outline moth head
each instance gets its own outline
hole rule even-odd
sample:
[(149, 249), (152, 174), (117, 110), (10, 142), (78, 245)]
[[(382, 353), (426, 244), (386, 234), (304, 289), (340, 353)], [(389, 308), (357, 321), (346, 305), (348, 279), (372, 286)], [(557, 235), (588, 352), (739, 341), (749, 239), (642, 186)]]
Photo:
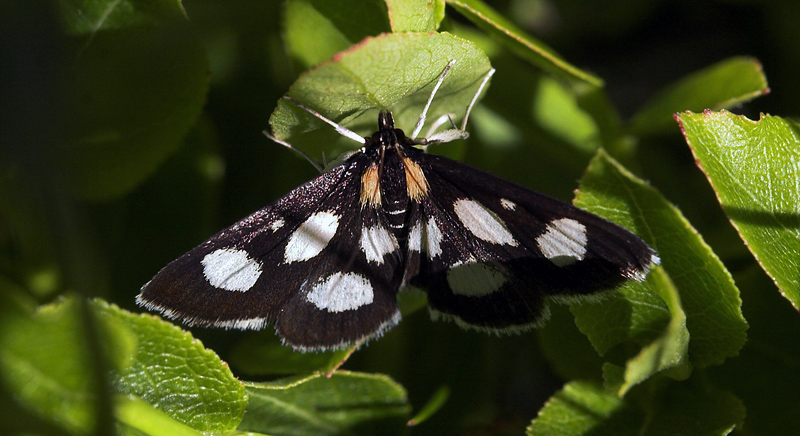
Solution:
[(394, 130), (394, 120), (391, 111), (384, 109), (382, 109), (379, 114), (378, 121), (378, 126), (379, 130)]
[(369, 141), (371, 144), (375, 144), (381, 146), (392, 146), (406, 143), (406, 134), (400, 129), (396, 129), (394, 125), (394, 120), (391, 111), (384, 109), (380, 111), (378, 118), (378, 131), (373, 134)]

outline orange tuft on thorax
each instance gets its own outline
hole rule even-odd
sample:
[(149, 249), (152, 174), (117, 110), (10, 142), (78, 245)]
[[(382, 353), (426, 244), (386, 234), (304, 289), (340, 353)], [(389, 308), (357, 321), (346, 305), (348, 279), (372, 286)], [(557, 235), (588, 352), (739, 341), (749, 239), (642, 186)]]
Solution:
[(428, 193), (428, 184), (422, 169), (418, 164), (406, 157), (402, 158), (405, 168), (407, 191), (409, 198), (413, 201), (421, 201)]

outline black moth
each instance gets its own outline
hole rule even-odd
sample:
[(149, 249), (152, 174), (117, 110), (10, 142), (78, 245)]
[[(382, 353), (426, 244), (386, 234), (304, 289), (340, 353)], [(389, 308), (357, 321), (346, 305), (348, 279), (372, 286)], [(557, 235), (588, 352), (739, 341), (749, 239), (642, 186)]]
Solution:
[(542, 324), (548, 318), (547, 297), (564, 301), (597, 297), (598, 292), (616, 288), (629, 279), (641, 281), (659, 260), (652, 248), (628, 230), (564, 202), (461, 163), (425, 152), (415, 146), (466, 138), (464, 127), (471, 108), (493, 71), (488, 73), (468, 108), (462, 126), (431, 135), (426, 139), (414, 139), (423, 124), (430, 101), (454, 62), (443, 71), (410, 138), (394, 126), (392, 113), (380, 111), (377, 132), (365, 139), (296, 102), (301, 107), (334, 126), (340, 132), (364, 145), (339, 165), (223, 231), (166, 266), (139, 293), (137, 303), (192, 325), (261, 330), (272, 323), (285, 344), (301, 350), (324, 350), (345, 347), (382, 334), (401, 320), (395, 295), (407, 284), (426, 290), (432, 317), (450, 319), (463, 327), (498, 333), (519, 332)]

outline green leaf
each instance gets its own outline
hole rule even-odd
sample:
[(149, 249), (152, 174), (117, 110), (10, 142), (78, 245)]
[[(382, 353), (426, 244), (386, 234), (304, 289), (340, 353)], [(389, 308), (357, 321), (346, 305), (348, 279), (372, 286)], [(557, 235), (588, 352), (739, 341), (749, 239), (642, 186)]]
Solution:
[(545, 76), (538, 81), (536, 97), (533, 101), (532, 115), (534, 120), (545, 129), (586, 155), (591, 156), (602, 144), (599, 129), (593, 118), (584, 109), (579, 106), (575, 93), (559, 81)]
[(207, 434), (175, 420), (171, 416), (140, 399), (133, 396), (116, 396), (115, 401), (115, 417), (118, 422), (118, 430), (123, 435), (148, 435), (181, 436), (202, 436)]
[(526, 435), (574, 435), (595, 434), (590, 432), (609, 420), (611, 416), (622, 408), (624, 402), (617, 397), (605, 393), (601, 386), (588, 382), (578, 382), (567, 383), (563, 389), (552, 397), (527, 429)]
[(182, 140), (196, 120), (204, 103), (208, 82), (208, 67), (205, 54), (194, 33), (187, 27), (185, 15), (179, 3), (173, 0), (103, 0), (99, 1), (74, 0), (59, 2), (62, 22), (69, 36), (62, 100), (58, 109), (69, 116), (58, 144), (42, 144), (42, 158), (54, 175), (57, 186), (72, 194), (91, 199), (105, 199), (121, 195), (137, 185), (182, 144)]
[[(592, 126), (583, 122), (588, 121), (566, 89), (553, 83), (552, 78), (509, 56), (501, 57), (493, 65), (498, 69), (492, 79), (491, 87), (480, 104), (474, 108), (469, 123), (470, 138), (464, 142), (461, 154), (447, 154), (452, 158), (478, 166), (483, 169), (562, 198), (571, 198), (575, 185), (595, 150), (588, 147), (598, 144), (591, 137)], [(576, 116), (577, 133), (564, 130), (566, 123), (556, 120), (544, 112), (548, 104), (555, 104), (568, 111), (566, 117)], [(495, 51), (483, 41), (489, 38), (475, 29), (467, 35), (489, 53)], [(456, 148), (449, 145), (440, 147), (432, 147), (428, 151), (439, 152)], [(578, 142), (585, 139), (591, 140), (589, 144)], [(531, 165), (535, 165), (536, 171), (531, 171)], [(483, 38), (475, 38), (474, 33)]]
[(575, 323), (574, 317), (567, 306), (557, 305), (550, 305), (551, 317), (543, 328), (537, 329), (538, 342), (552, 369), (562, 380), (601, 380), (602, 376), (601, 368), (604, 362), (585, 335), (581, 333)]
[(568, 63), (550, 48), (543, 43), (528, 35), (503, 16), (486, 4), (478, 0), (446, 0), (447, 4), (453, 7), (475, 24), (491, 35), (495, 37), (515, 53), (521, 57), (550, 72), (568, 78), (585, 82), (598, 88), (603, 85), (603, 80)]
[(620, 114), (607, 94), (602, 88), (592, 87), (578, 82), (572, 87), (577, 99), (577, 103), (581, 110), (591, 117), (597, 128), (602, 147), (612, 156), (624, 162), (631, 162), (637, 149), (637, 140), (629, 135), (624, 131)]
[[(174, 419), (202, 432), (218, 432), (233, 431), (241, 420), (247, 400), (244, 386), (234, 378), (225, 364), (213, 353), (175, 326), (149, 315), (135, 315), (98, 300), (85, 304), (81, 299), (71, 298), (55, 304), (44, 306), (33, 314), (4, 317), (0, 327), (0, 375), (21, 401), (31, 409), (74, 433), (90, 433), (96, 424), (95, 403), (98, 399), (94, 372), (103, 364), (94, 361), (87, 333), (87, 316), (96, 320), (100, 351), (112, 370), (111, 385), (116, 392), (136, 396), (162, 410)], [(155, 425), (161, 418), (151, 417), (143, 420), (127, 419), (123, 424), (149, 434), (166, 434)], [(124, 409), (134, 398), (118, 396), (114, 405)], [(131, 410), (116, 409), (118, 416), (130, 416)], [(16, 300), (3, 298), (7, 306)], [(143, 408), (136, 406), (137, 413), (146, 413)], [(87, 313), (80, 312), (83, 307), (90, 309)], [(170, 426), (183, 427), (177, 421)]]
[(432, 32), (437, 30), (444, 16), (445, 4), (443, 0), (416, 0), (412, 1), (406, 0), (387, 0), (386, 3), (388, 9), (391, 26), (393, 32)]
[(737, 57), (723, 61), (692, 74), (667, 87), (656, 95), (638, 111), (631, 121), (631, 127), (636, 134), (643, 135), (666, 131), (674, 127), (672, 116), (677, 112), (688, 111), (700, 111), (706, 109), (717, 110), (729, 108), (768, 93), (767, 80), (757, 59), (745, 57)]
[(444, 406), (450, 395), (451, 391), (448, 386), (442, 386), (437, 389), (431, 397), (415, 416), (409, 420), (408, 425), (411, 426), (419, 425), (428, 419)]
[(236, 344), (231, 352), (229, 361), (236, 369), (248, 375), (291, 375), (318, 371), (322, 372), (340, 362), (348, 353), (350, 349), (315, 353), (306, 353), (295, 351), (290, 347), (284, 346), (274, 332), (270, 331), (258, 334), (250, 335)]
[(800, 408), (800, 379), (797, 375), (800, 367), (800, 329), (797, 311), (789, 305), (777, 293), (768, 291), (773, 285), (770, 278), (754, 263), (748, 268), (734, 275), (736, 282), (742, 290), (743, 308), (751, 327), (748, 333), (748, 341), (738, 357), (709, 373), (710, 380), (736, 393), (747, 408), (745, 427), (749, 435), (789, 435), (797, 433), (800, 423), (797, 412)]
[(680, 383), (671, 383), (663, 390), (655, 393), (650, 401), (645, 402), (642, 429), (635, 433), (657, 436), (677, 435), (682, 434), (700, 436), (720, 436), (729, 434), (735, 427), (741, 426), (745, 416), (745, 409), (740, 400), (732, 393), (695, 380), (690, 382)]
[(669, 281), (669, 277), (660, 268), (650, 273), (654, 276), (650, 280), (655, 289), (666, 303), (670, 314), (670, 320), (668, 324), (657, 338), (642, 348), (638, 354), (627, 361), (624, 373), (604, 365), (605, 388), (622, 396), (634, 386), (661, 372), (677, 380), (685, 379), (690, 375), (692, 367), (688, 360), (689, 331), (686, 326), (686, 315), (680, 303), (679, 295), (673, 284)]
[(119, 393), (134, 395), (163, 411), (175, 419), (195, 429), (205, 432), (229, 432), (235, 430), (242, 418), (247, 401), (244, 385), (234, 378), (228, 367), (213, 351), (205, 349), (202, 344), (188, 333), (152, 315), (136, 315), (99, 301), (94, 304), (101, 315), (111, 322), (123, 324), (138, 337), (138, 352), (132, 365), (116, 374), (114, 386)]
[(683, 383), (663, 383), (655, 389), (639, 394), (634, 398), (620, 399), (604, 392), (601, 386), (587, 382), (571, 382), (552, 397), (527, 429), (527, 434), (531, 436), (546, 436), (555, 435), (568, 436), (589, 435), (596, 436), (613, 435), (617, 436), (634, 435), (674, 435), (719, 436), (727, 434), (744, 420), (745, 410), (740, 401), (729, 392), (697, 382)]
[(333, 2), (325, 0), (288, 0), (285, 5), (283, 37), (289, 55), (305, 69), (329, 59), (339, 52), (346, 49), (367, 37), (390, 31), (390, 24), (387, 16), (386, 3), (379, 0), (346, 0)]
[[(57, 423), (72, 433), (89, 433), (94, 429), (97, 418), (95, 414), (97, 385), (92, 372), (100, 366), (88, 351), (87, 320), (93, 314), (84, 312), (85, 307), (78, 299), (73, 298), (43, 307), (34, 313), (18, 312), (2, 319), (0, 323), (0, 374), (9, 388), (23, 404), (43, 417)], [(98, 324), (101, 341), (101, 349), (113, 368), (120, 370), (130, 363), (135, 353), (135, 337), (123, 327), (100, 318)], [(2, 299), (4, 305), (15, 303), (5, 295)], [(0, 291), (4, 294), (9, 290), (4, 287)]]
[(137, 0), (97, 1), (75, 0), (59, 0), (58, 5), (60, 14), (64, 20), (62, 24), (70, 35), (96, 35), (102, 31), (124, 29), (132, 27), (161, 25), (177, 18), (185, 18), (185, 12), (180, 2), (164, 0), (147, 1)]
[[(301, 76), (290, 88), (289, 95), (327, 117), (364, 136), (375, 132), (378, 108), (391, 108), (397, 126), (410, 134), (434, 85), (449, 62), (456, 61), (434, 100), (429, 113), (429, 120), (454, 111), (456, 119), (460, 118), (477, 89), (491, 67), (486, 56), (470, 42), (449, 34), (387, 34), (367, 40)], [(270, 120), (274, 135), (315, 156), (336, 156), (344, 151), (357, 149), (357, 143), (340, 135), (331, 127), (286, 100), (280, 100)]]
[(410, 411), (404, 389), (386, 376), (337, 371), (329, 378), (319, 374), (293, 377), (266, 383), (248, 384), (247, 390), (250, 396), (247, 412), (239, 430), (271, 434), (299, 435), (374, 434), (399, 434), (404, 432)]
[[(632, 230), (653, 246), (661, 257), (663, 268), (655, 268), (646, 282), (627, 285), (610, 298), (598, 304), (587, 304), (571, 307), (578, 325), (601, 355), (609, 353), (621, 364), (633, 354), (628, 346), (632, 343), (644, 348), (638, 360), (655, 351), (647, 346), (662, 347), (677, 354), (659, 356), (662, 362), (672, 362), (680, 367), (689, 363), (701, 367), (722, 363), (725, 358), (736, 355), (745, 341), (746, 323), (741, 315), (738, 291), (726, 269), (676, 208), (670, 204), (654, 189), (632, 175), (601, 150), (591, 163), (581, 183), (575, 204)], [(684, 315), (690, 338), (688, 363), (681, 354), (679, 344), (687, 339), (685, 329), (679, 327)], [(642, 371), (633, 366), (647, 361), (634, 360), (629, 362), (628, 371)], [(632, 372), (625, 376), (631, 380)]]
[(687, 113), (676, 116), (696, 160), (711, 184), (723, 209), (759, 263), (775, 282), (783, 296), (789, 300), (796, 309), (800, 308), (800, 255), (800, 187), (800, 164), (797, 157), (800, 152), (800, 129), (795, 122), (772, 116), (764, 116), (757, 122), (725, 111), (719, 112), (707, 111), (701, 114)]

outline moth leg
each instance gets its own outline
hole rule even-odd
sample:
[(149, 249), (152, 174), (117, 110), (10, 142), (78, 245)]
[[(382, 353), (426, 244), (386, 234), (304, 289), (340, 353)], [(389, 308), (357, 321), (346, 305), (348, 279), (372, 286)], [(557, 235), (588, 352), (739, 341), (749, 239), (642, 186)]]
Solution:
[[(261, 132), (268, 138), (274, 142), (283, 146), (296, 153), (305, 159), (321, 174), (323, 173), (323, 167), (307, 154), (306, 153), (287, 142), (279, 139), (273, 136), (266, 130)], [(324, 160), (324, 154), (323, 157)]]
[(363, 145), (366, 145), (366, 139), (361, 136), (357, 133), (331, 120), (307, 106), (294, 99), (286, 95), (282, 97), (291, 102), (302, 109), (306, 111), (315, 117), (335, 128), (338, 133)]
[(455, 59), (452, 59), (444, 69), (440, 76), (431, 93), (429, 97), (423, 110), (420, 115), (413, 131), (410, 137), (412, 140), (416, 138), (423, 126), (425, 122), (427, 113), (434, 97), (445, 78), (456, 61)]
[(453, 120), (455, 114), (450, 113), (442, 115), (438, 118), (434, 122), (429, 129), (425, 136), (426, 138), (432, 136), (438, 128), (449, 121), (452, 129), (459, 129), (456, 125)]
[[(288, 96), (282, 97), (319, 119), (335, 128), (338, 133), (363, 145), (366, 145), (366, 139), (354, 132), (322, 115), (316, 111)], [(293, 146), (287, 142), (279, 139), (270, 134), (268, 131), (264, 130), (262, 133), (273, 141), (293, 151), (305, 159), (321, 173), (325, 172), (322, 166), (301, 150)], [(323, 154), (323, 163), (327, 168), (327, 163)]]
[(430, 135), (426, 138), (414, 141), (417, 143), (423, 145), (428, 145), (432, 144), (445, 143), (460, 139), (465, 139), (470, 135), (466, 131), (466, 126), (472, 109), (476, 103), (478, 98), (487, 84), (489, 80), (496, 71), (493, 67), (484, 77), (481, 83), (465, 111), (465, 115), (459, 128), (454, 127), (451, 129), (446, 130)]
[(474, 96), (467, 108), (465, 114), (460, 130), (465, 131), (469, 116), (473, 107), (477, 101), (478, 98), (487, 84), (490, 78), (492, 77), (496, 70), (493, 67), (485, 76)]

